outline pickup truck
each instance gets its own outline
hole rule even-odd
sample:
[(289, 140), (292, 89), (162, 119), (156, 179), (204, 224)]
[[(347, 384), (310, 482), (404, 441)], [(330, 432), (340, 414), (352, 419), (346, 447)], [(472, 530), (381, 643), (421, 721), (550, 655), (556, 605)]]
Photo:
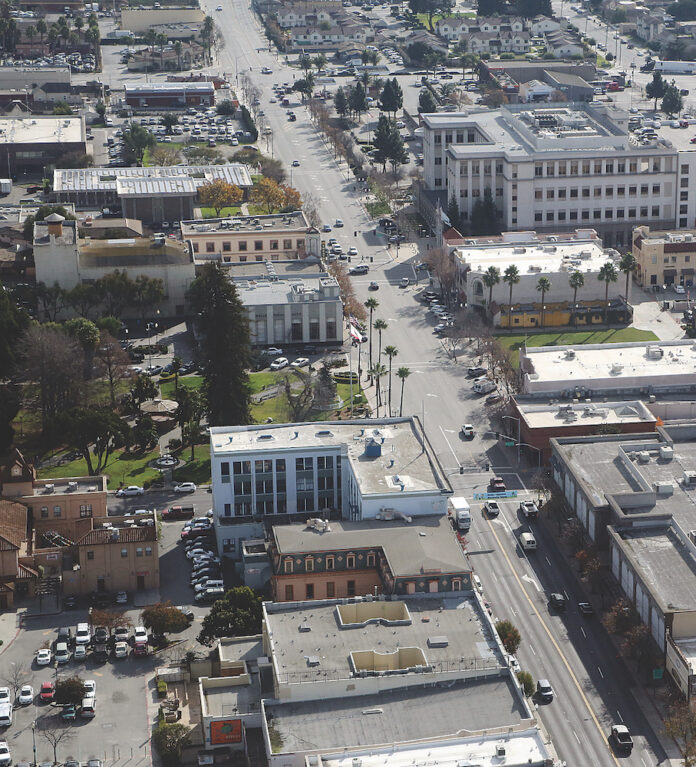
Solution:
[(536, 519), (538, 516), (538, 509), (536, 504), (532, 501), (526, 500), (528, 501), (521, 501), (519, 506), (520, 510), (526, 518), (531, 519)]
[(628, 728), (624, 725), (613, 725), (611, 729), (610, 739), (612, 740), (616, 749), (625, 752), (631, 752), (633, 747), (633, 741)]

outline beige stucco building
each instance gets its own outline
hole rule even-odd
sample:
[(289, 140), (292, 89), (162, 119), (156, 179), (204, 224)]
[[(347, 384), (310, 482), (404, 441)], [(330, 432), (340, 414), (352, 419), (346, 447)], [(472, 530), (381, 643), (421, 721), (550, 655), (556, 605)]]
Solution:
[(205, 18), (205, 12), (199, 8), (191, 7), (176, 7), (168, 6), (163, 8), (122, 8), (121, 13), (121, 29), (130, 31), (136, 34), (145, 33), (151, 27), (163, 24), (202, 24)]
[(181, 222), (182, 239), (191, 241), (194, 257), (198, 263), (217, 259), (223, 263), (237, 263), (270, 261), (283, 261), (311, 256), (319, 257), (321, 250), (321, 237), (319, 231), (310, 225), (303, 211), (295, 211), (290, 213), (255, 216), (242, 216)]
[(636, 278), (639, 284), (643, 286), (680, 285), (687, 289), (694, 285), (694, 270), (696, 266), (696, 231), (650, 231), (650, 226), (640, 226), (633, 231), (633, 254), (638, 263)]

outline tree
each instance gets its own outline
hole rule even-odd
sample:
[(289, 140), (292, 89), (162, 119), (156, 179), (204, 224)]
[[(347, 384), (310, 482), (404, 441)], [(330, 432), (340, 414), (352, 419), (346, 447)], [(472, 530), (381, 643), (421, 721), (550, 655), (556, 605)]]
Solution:
[(501, 278), (499, 269), (494, 266), (489, 266), (482, 278), (483, 283), (489, 290), (488, 302), (489, 312), (492, 301), (492, 292), (495, 285), (499, 284)]
[(364, 305), (369, 311), (369, 367), (372, 367), (372, 341), (373, 319), (374, 310), (379, 306), (378, 299), (371, 297), (367, 299)]
[(52, 111), (53, 115), (72, 115), (72, 109), (68, 103), (64, 101), (59, 101), (54, 107)]
[(618, 278), (618, 272), (615, 265), (612, 261), (607, 261), (599, 270), (597, 277), (599, 281), (603, 281), (605, 284), (605, 305), (604, 320), (606, 325), (608, 314), (608, 308), (609, 304), (608, 297), (608, 292), (610, 283), (616, 282)]
[(519, 283), (521, 278), (517, 266), (511, 264), (506, 269), (503, 275), (503, 280), (509, 287), (509, 305), (508, 303), (509, 328), (512, 329), (512, 294), (514, 285)]
[[(99, 475), (107, 464), (112, 451), (118, 446), (124, 443), (128, 434), (128, 425), (108, 407), (74, 407), (56, 416), (55, 427), (63, 441), (81, 452), (85, 457), (89, 476)], [(92, 445), (93, 452), (89, 452)]]
[(86, 689), (83, 680), (77, 676), (64, 678), (59, 677), (55, 685), (54, 700), (57, 704), (62, 705), (71, 704), (79, 706), (85, 696)]
[(151, 414), (142, 414), (137, 419), (135, 424), (130, 431), (130, 438), (129, 445), (139, 447), (142, 452), (152, 449), (157, 443), (159, 434)]
[(84, 318), (80, 317), (67, 320), (64, 324), (64, 327), (69, 336), (75, 340), (82, 350), (83, 354), (83, 374), (84, 380), (89, 380), (92, 376), (93, 363), (95, 351), (99, 342), (100, 333), (95, 323)]
[(166, 129), (167, 133), (170, 134), (172, 133), (172, 128), (178, 124), (179, 120), (177, 115), (173, 113), (165, 113), (162, 118), (162, 123)]
[(278, 184), (283, 195), (283, 201), (282, 208), (283, 212), (289, 212), (301, 209), (302, 205), (302, 197), (297, 189), (286, 184)]
[(428, 267), (429, 271), (435, 275), (438, 281), (443, 298), (449, 294), (454, 286), (457, 276), (457, 267), (447, 248), (436, 248), (429, 250), (424, 260)]
[(437, 13), (441, 13), (445, 14), (450, 11), (454, 4), (451, 0), (409, 0), (409, 9), (415, 14), (424, 13), (428, 14), (428, 29), (433, 30), (432, 19), (433, 15)]
[(309, 74), (307, 77), (296, 80), (292, 87), (293, 91), (298, 92), (301, 94), (302, 101), (312, 96), (314, 85), (313, 80)]
[(56, 281), (51, 287), (42, 282), (38, 282), (36, 289), (37, 300), (41, 308), (43, 315), (48, 322), (55, 322), (65, 303), (66, 291)]
[(334, 99), (334, 106), (337, 113), (341, 118), (345, 118), (349, 110), (349, 104), (343, 87), (339, 87), (336, 92)]
[(89, 622), (93, 627), (102, 626), (106, 628), (110, 634), (118, 627), (123, 626), (127, 627), (132, 626), (132, 621), (125, 613), (104, 609), (92, 608), (89, 615)]
[(293, 371), (300, 384), (300, 387), (293, 387), (294, 382), (289, 375), (285, 375), (283, 379), (283, 387), (284, 393), (289, 409), (292, 422), (301, 422), (305, 421), (314, 404), (314, 389), (312, 385), (311, 373), (298, 369)]
[(619, 270), (625, 274), (626, 281), (625, 284), (625, 298), (627, 305), (629, 301), (629, 290), (631, 275), (638, 269), (638, 263), (635, 257), (631, 252), (623, 254), (619, 263)]
[(652, 81), (646, 85), (645, 90), (646, 97), (654, 99), (654, 110), (657, 111), (657, 100), (664, 96), (667, 88), (667, 85), (663, 79), (660, 72), (653, 72)]
[(34, 382), (33, 392), (38, 399), (41, 413), (42, 431), (46, 433), (50, 422), (60, 413), (76, 404), (80, 397), (82, 386), (82, 371), (74, 364), (74, 360), (80, 356), (77, 344), (59, 327), (35, 324), (28, 327), (21, 335), (17, 350), (21, 349), (21, 373), (25, 379)]
[(178, 392), (179, 373), (183, 365), (183, 361), (181, 357), (175, 354), (172, 359), (172, 361), (170, 364), (170, 371), (174, 374), (175, 378), (175, 392)]
[(680, 700), (669, 708), (669, 712), (664, 721), (665, 733), (675, 741), (682, 760), (683, 767), (696, 767), (696, 713), (687, 701)]
[(75, 733), (72, 728), (51, 726), (48, 717), (44, 716), (36, 720), (41, 735), (47, 742), (53, 751), (54, 759), (53, 763), (58, 765), (59, 761), (57, 755), (58, 748), (61, 743), (65, 743), (72, 739)]
[(168, 602), (159, 602), (145, 608), (141, 613), (141, 617), (142, 625), (151, 630), (152, 634), (156, 636), (163, 636), (168, 633), (177, 632), (182, 631), (188, 627), (188, 620), (182, 611)]
[(380, 101), (379, 108), (384, 111), (391, 113), (396, 117), (396, 113), (403, 107), (403, 91), (396, 78), (391, 80), (387, 79), (380, 97)]
[(516, 675), (518, 680), (524, 691), (526, 697), (530, 697), (534, 694), (535, 688), (534, 681), (532, 676), (529, 672), (525, 671), (518, 671)]
[(512, 622), (506, 619), (497, 621), (495, 625), (496, 630), (507, 653), (514, 654), (517, 650), (521, 641), (521, 637), (519, 631)]
[(236, 289), (219, 263), (203, 265), (188, 294), (193, 310), (199, 314), (199, 324), (202, 334), (202, 354), (205, 365), (204, 380), (210, 426), (244, 424), (250, 422), (250, 388), (248, 374), (250, 359), (250, 345), (247, 313), (238, 296)]
[(158, 146), (149, 153), (150, 165), (162, 167), (169, 167), (177, 165), (181, 162), (181, 151), (174, 145), (169, 145), (165, 146)]
[(235, 116), (237, 109), (232, 101), (228, 99), (219, 102), (216, 106), (216, 111), (218, 115), (231, 116)]
[(577, 323), (576, 300), (578, 290), (584, 286), (584, 275), (578, 271), (574, 271), (569, 278), (569, 284), (573, 291), (573, 300), (571, 310), (574, 325), (578, 324)]
[(228, 590), (222, 598), (213, 604), (209, 613), (204, 617), (201, 631), (198, 636), (198, 641), (204, 644), (210, 644), (215, 638), (222, 637), (247, 636), (261, 633), (263, 596), (246, 586), (239, 586)]
[(314, 405), (315, 409), (321, 411), (327, 410), (335, 402), (336, 396), (336, 383), (326, 365), (322, 364), (319, 370), (315, 384)]
[(25, 662), (12, 662), (5, 668), (3, 680), (12, 691), (14, 699), (17, 696), (20, 688), (24, 682), (28, 672)]
[(541, 293), (541, 322), (540, 324), (542, 328), (544, 327), (545, 313), (545, 307), (544, 303), (546, 294), (551, 290), (551, 283), (549, 279), (545, 277), (540, 277), (537, 283), (536, 287), (536, 291)]
[(181, 723), (163, 723), (156, 728), (153, 734), (153, 742), (161, 758), (163, 764), (170, 765), (174, 765), (181, 764), (181, 752), (185, 746), (189, 744), (191, 735), (190, 729)]
[(126, 162), (140, 166), (142, 165), (145, 152), (149, 149), (154, 149), (156, 145), (156, 140), (154, 135), (149, 131), (139, 124), (133, 123), (128, 128), (124, 128), (122, 137), (124, 158)]
[(322, 53), (320, 53), (313, 58), (312, 62), (314, 66), (318, 72), (323, 69), (326, 65), (328, 61), (327, 57)]
[(95, 286), (97, 292), (105, 306), (106, 313), (111, 316), (119, 317), (127, 306), (131, 305), (134, 299), (134, 285), (128, 276), (126, 271), (117, 269), (112, 272), (105, 275), (96, 281)]
[(458, 230), (461, 230), (461, 224), (459, 208), (455, 195), (452, 193), (449, 199), (446, 213), (451, 226)]
[(377, 161), (382, 163), (384, 173), (387, 161), (389, 161), (395, 166), (403, 162), (406, 156), (403, 140), (398, 129), (385, 115), (380, 115), (375, 133), (373, 142), (377, 152)]
[(400, 366), (397, 371), (397, 377), (400, 379), (401, 383), (400, 399), (399, 414), (400, 418), (403, 414), (403, 402), (404, 390), (406, 379), (410, 376), (411, 372), (409, 368), (405, 366)]
[(368, 103), (365, 88), (361, 82), (357, 82), (355, 86), (349, 92), (348, 100), (351, 111), (356, 115), (359, 120), (362, 113), (368, 111)]
[(388, 328), (388, 324), (384, 319), (378, 318), (374, 323), (374, 329), (378, 331), (378, 352), (376, 357), (375, 364), (380, 364), (381, 357), (382, 351), (382, 332)]
[(499, 218), (499, 214), (497, 208), (493, 199), (491, 190), (488, 186), (484, 191), (484, 199), (478, 198), (472, 209), (471, 218), (471, 233), (474, 235), (495, 235), (500, 233)]
[(207, 15), (204, 19), (200, 34), (204, 49), (206, 61), (211, 62), (211, 52), (214, 41), (215, 33), (215, 24), (214, 20), (211, 16)]
[(182, 446), (191, 445), (191, 460), (195, 459), (195, 443), (200, 439), (201, 421), (205, 412), (205, 400), (201, 391), (183, 387), (176, 392), (175, 396), (178, 406), (176, 413), (177, 421), (182, 430)]
[(237, 205), (243, 200), (243, 191), (237, 186), (221, 179), (217, 179), (199, 187), (198, 192), (199, 199), (202, 205), (213, 208), (215, 212), (216, 217), (219, 217), (223, 208)]
[(675, 113), (679, 113), (683, 108), (683, 100), (679, 90), (673, 80), (672, 83), (666, 87), (661, 104), (661, 110), (671, 118)]
[[(379, 419), (379, 410), (382, 403), (382, 396), (380, 384), (381, 378), (387, 373), (387, 369), (384, 365), (377, 361), (375, 363), (368, 371), (369, 376), (375, 381), (376, 391), (376, 415)], [(380, 323), (380, 320), (376, 321)]]
[(130, 394), (136, 413), (139, 414), (143, 403), (144, 402), (157, 396), (158, 390), (156, 385), (151, 377), (144, 374), (139, 374), (135, 380), (130, 390)]
[(419, 100), (418, 112), (423, 113), (433, 113), (437, 111), (437, 102), (429, 89), (424, 89), (420, 91)]
[(278, 183), (268, 178), (261, 178), (252, 190), (251, 197), (253, 201), (266, 207), (267, 213), (271, 213), (281, 208), (284, 202), (284, 196), (283, 191)]
[(392, 366), (393, 358), (398, 355), (398, 349), (392, 345), (386, 345), (383, 353), (388, 357), (389, 361), (388, 366), (388, 416), (391, 417), (392, 413), (391, 405), (392, 401)]

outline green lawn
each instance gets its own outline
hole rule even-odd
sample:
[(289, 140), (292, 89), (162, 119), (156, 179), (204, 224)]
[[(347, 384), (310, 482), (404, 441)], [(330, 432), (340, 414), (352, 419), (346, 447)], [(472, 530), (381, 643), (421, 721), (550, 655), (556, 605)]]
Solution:
[[(502, 346), (515, 352), (524, 344), (530, 347), (594, 344), (659, 340), (653, 332), (629, 327), (620, 329), (583, 330), (575, 331), (560, 331), (545, 333), (515, 334), (507, 335), (502, 333), (495, 337)], [(518, 365), (518, 355), (514, 354), (514, 363)]]
[[(198, 389), (203, 385), (203, 376), (193, 375), (181, 377), (180, 376), (178, 384), (181, 387), (196, 389)], [(164, 399), (175, 399), (175, 382), (173, 379), (164, 382), (159, 385), (161, 396)]]
[[(113, 452), (103, 472), (108, 476), (108, 489), (115, 490), (122, 484), (126, 485), (133, 484), (142, 485), (146, 482), (159, 478), (160, 474), (158, 470), (148, 467), (148, 462), (158, 457), (160, 451), (156, 449), (148, 453), (127, 453), (122, 450)], [(81, 458), (75, 461), (58, 466), (39, 470), (38, 475), (41, 479), (56, 477), (87, 476), (87, 462)]]
[[(230, 206), (222, 209), (220, 213), (220, 217), (233, 216), (241, 215), (241, 206)], [(218, 217), (214, 209), (209, 207), (205, 207), (201, 208), (202, 217), (206, 219)]]
[(372, 218), (379, 216), (385, 215), (389, 215), (391, 211), (389, 204), (385, 201), (376, 201), (374, 202), (368, 202), (365, 206), (368, 213)]
[(196, 445), (194, 462), (189, 460), (191, 454), (190, 447), (185, 448), (180, 454), (179, 457), (188, 461), (185, 465), (173, 471), (173, 479), (180, 482), (187, 481), (192, 481), (198, 485), (211, 483), (211, 471), (210, 452), (209, 442), (204, 444)]

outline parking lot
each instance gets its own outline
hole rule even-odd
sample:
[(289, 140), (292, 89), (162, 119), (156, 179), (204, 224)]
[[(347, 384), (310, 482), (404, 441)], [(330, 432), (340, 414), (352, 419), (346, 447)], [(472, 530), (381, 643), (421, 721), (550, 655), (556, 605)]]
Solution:
[[(33, 703), (14, 707), (12, 724), (0, 732), (0, 740), (7, 740), (13, 763), (54, 762), (52, 740), (59, 738), (55, 756), (60, 763), (71, 757), (81, 761), (91, 758), (102, 759), (105, 764), (133, 767), (151, 764), (149, 733), (157, 711), (157, 701), (152, 680), (155, 668), (174, 656), (196, 645), (195, 641), (206, 606), (193, 606), (194, 619), (187, 630), (170, 636), (172, 641), (185, 640), (181, 646), (138, 657), (131, 650), (126, 658), (116, 660), (112, 654), (106, 662), (97, 662), (89, 651), (85, 660), (74, 660), (57, 666), (53, 657), (49, 666), (38, 666), (35, 653), (44, 646), (53, 649), (59, 626), (70, 626), (74, 636), (77, 623), (88, 620), (88, 606), (84, 600), (74, 609), (29, 618), (12, 643), (7, 643), (0, 657), (0, 686), (5, 685), (15, 663), (23, 670), (21, 684), (32, 684), (34, 695)], [(190, 570), (180, 543), (181, 521), (163, 522), (160, 549), (161, 598), (185, 607), (193, 602), (193, 592), (189, 584)], [(39, 694), (42, 683), (76, 675), (96, 683), (95, 718), (82, 718), (79, 714), (73, 722), (61, 719), (61, 707), (41, 701)], [(130, 594), (124, 615), (135, 626), (140, 624), (140, 608), (135, 607)], [(54, 605), (46, 600), (48, 609)]]

